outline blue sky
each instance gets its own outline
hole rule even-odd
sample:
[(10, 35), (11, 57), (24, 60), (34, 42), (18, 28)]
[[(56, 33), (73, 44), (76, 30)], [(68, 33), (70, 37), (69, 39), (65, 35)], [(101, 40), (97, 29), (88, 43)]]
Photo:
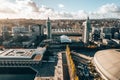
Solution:
[(47, 19), (47, 17), (50, 17), (52, 19), (83, 19), (87, 17), (88, 15), (91, 18), (96, 18), (94, 19), (103, 18), (120, 18), (120, 1), (118, 0), (0, 0), (0, 3), (3, 3), (0, 6), (0, 18), (25, 18), (32, 19), (30, 18), (37, 19)]
[(84, 10), (88, 12), (89, 11), (95, 11), (96, 10), (103, 5), (108, 4), (115, 3), (113, 4), (119, 5), (120, 3), (120, 1), (118, 0), (35, 0), (36, 2), (37, 4), (38, 2), (39, 7), (41, 5), (45, 5), (49, 7), (56, 9), (54, 10), (59, 10), (58, 5), (59, 4), (63, 4), (66, 10), (70, 12), (73, 11)]

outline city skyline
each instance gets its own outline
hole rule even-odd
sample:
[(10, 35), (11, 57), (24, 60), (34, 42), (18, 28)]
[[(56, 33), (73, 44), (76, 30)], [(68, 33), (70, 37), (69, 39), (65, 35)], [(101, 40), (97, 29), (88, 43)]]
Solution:
[(17, 18), (38, 19), (47, 19), (47, 17), (50, 17), (52, 19), (86, 19), (87, 16), (94, 19), (109, 18), (120, 18), (120, 5), (119, 7), (120, 2), (117, 0), (90, 0), (92, 1), (84, 0), (74, 0), (76, 1), (68, 0), (70, 1), (64, 0), (66, 1), (60, 0), (2, 0), (0, 1), (2, 4), (0, 6), (0, 18), (11, 18), (9, 19)]

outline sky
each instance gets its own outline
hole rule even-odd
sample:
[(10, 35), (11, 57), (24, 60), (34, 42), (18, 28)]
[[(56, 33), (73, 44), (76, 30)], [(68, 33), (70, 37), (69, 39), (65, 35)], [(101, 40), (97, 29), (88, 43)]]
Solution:
[(120, 1), (118, 0), (0, 0), (1, 5), (0, 6), (0, 18), (5, 19), (3, 18), (8, 18), (12, 19), (17, 18), (37, 19), (47, 19), (49, 16), (52, 19), (86, 19), (87, 17), (88, 16), (93, 19), (108, 18), (120, 18)]

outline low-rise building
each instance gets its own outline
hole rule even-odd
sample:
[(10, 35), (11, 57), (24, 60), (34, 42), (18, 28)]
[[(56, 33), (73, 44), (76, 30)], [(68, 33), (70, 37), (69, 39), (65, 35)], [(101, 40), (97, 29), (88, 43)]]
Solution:
[(11, 66), (13, 67), (16, 66), (28, 66), (34, 64), (39, 64), (41, 62), (43, 55), (46, 50), (46, 48), (42, 48), (40, 47), (36, 49), (10, 49), (0, 50), (0, 66), (9, 66), (7, 67)]

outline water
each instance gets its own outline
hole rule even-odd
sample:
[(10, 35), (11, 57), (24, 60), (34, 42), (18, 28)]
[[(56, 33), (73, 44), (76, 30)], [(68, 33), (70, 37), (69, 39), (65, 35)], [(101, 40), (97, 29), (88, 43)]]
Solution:
[(13, 67), (15, 68), (11, 67), (0, 67), (0, 80), (34, 80), (36, 73), (36, 72), (29, 68), (23, 68), (25, 67), (20, 68), (19, 66), (19, 68)]
[(35, 78), (34, 74), (0, 74), (0, 80), (34, 80), (34, 76)]

